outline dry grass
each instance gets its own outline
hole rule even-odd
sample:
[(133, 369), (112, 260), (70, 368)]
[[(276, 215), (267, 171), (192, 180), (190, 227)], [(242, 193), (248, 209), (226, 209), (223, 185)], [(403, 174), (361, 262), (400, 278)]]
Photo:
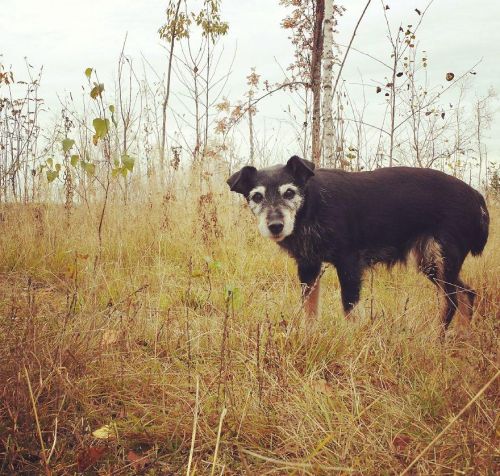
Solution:
[[(322, 316), (316, 323), (306, 323), (300, 311), (294, 262), (259, 236), (248, 211), (224, 189), (200, 199), (199, 193), (179, 189), (175, 198), (152, 195), (138, 205), (111, 204), (105, 222), (103, 248), (99, 254), (96, 230), (98, 207), (74, 209), (68, 222), (64, 209), (56, 205), (4, 206), (0, 215), (0, 474), (72, 474), (85, 468), (88, 474), (186, 474), (189, 465), (190, 474), (396, 474), (402, 472), (498, 370), (499, 214), (494, 209), (491, 239), (481, 259), (467, 258), (463, 277), (480, 293), (470, 336), (464, 339), (452, 332), (443, 345), (438, 338), (436, 293), (431, 284), (412, 271), (379, 269), (366, 275), (363, 300), (366, 317), (347, 323), (341, 313), (338, 284), (334, 271), (328, 268), (323, 279)], [(498, 474), (498, 383), (496, 379), (416, 463), (411, 474)], [(91, 432), (110, 424), (110, 438), (96, 439)]]

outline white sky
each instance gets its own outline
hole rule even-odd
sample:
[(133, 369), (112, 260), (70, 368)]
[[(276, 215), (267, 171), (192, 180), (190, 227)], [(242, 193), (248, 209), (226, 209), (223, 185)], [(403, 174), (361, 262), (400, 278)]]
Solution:
[[(78, 92), (85, 81), (83, 71), (89, 66), (96, 68), (103, 83), (110, 84), (115, 76), (117, 60), (125, 35), (128, 31), (127, 52), (138, 65), (142, 54), (161, 72), (166, 60), (166, 55), (157, 34), (158, 27), (163, 23), (167, 0), (0, 0), (0, 61), (18, 71), (18, 80), (24, 75), (24, 56), (34, 65), (44, 67), (41, 94), (46, 99), (48, 107), (55, 112), (59, 110), (56, 93)], [(500, 1), (435, 0), (424, 21), (419, 35), (420, 50), (428, 50), (430, 82), (442, 84), (445, 73), (452, 70), (458, 76), (482, 59), (473, 82), (471, 97), (484, 95), (492, 85), (500, 94)], [(236, 58), (226, 94), (230, 99), (238, 99), (246, 88), (246, 77), (251, 67), (255, 66), (260, 74), (272, 82), (282, 80), (280, 65), (285, 68), (291, 61), (293, 50), (280, 24), (285, 12), (277, 0), (223, 0), (223, 17), (229, 22), (230, 32), (224, 43), (227, 52), (226, 68), (232, 56), (232, 52), (237, 48)], [(354, 46), (382, 59), (390, 59), (380, 1), (373, 0), (356, 38)], [(347, 82), (358, 83), (362, 74), (365, 82), (383, 81), (384, 72), (378, 64), (352, 51), (344, 75)], [(290, 99), (284, 94), (259, 105), (259, 128), (267, 134), (278, 129), (281, 120), (287, 120), (283, 112)], [(395, 23), (416, 23), (418, 17), (413, 8), (423, 9), (427, 2), (422, 0), (385, 0), (390, 6), (389, 15)], [(339, 23), (339, 43), (347, 43), (366, 0), (344, 1), (348, 10)], [(500, 155), (499, 125), (500, 115), (498, 113), (487, 139), (491, 157)], [(277, 153), (282, 158), (294, 153), (292, 141), (284, 135)], [(372, 94), (367, 104), (383, 102), (383, 97)], [(361, 93), (356, 93), (354, 86), (353, 101), (361, 100)]]

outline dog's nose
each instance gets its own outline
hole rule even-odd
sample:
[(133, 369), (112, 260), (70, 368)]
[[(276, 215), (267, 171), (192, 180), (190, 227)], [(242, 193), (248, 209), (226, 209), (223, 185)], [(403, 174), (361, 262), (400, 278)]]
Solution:
[(281, 233), (284, 227), (284, 224), (280, 222), (276, 222), (269, 224), (268, 227), (272, 234), (277, 236), (278, 235)]

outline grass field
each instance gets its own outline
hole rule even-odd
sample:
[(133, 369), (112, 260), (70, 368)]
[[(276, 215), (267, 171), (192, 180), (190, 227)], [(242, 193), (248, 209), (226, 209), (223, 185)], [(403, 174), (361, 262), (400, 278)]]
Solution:
[(491, 204), (492, 226), (489, 242), (482, 258), (467, 258), (462, 276), (479, 294), (471, 329), (454, 324), (444, 344), (438, 338), (438, 297), (433, 285), (412, 270), (378, 268), (366, 274), (362, 300), (364, 316), (349, 322), (342, 316), (337, 278), (333, 269), (327, 269), (322, 281), (322, 316), (315, 322), (306, 322), (300, 307), (300, 294), (294, 263), (272, 243), (260, 238), (249, 211), (222, 186), (204, 194), (179, 188), (175, 194), (143, 193), (141, 203), (110, 203), (105, 214), (101, 248), (97, 233), (100, 205), (80, 206), (68, 213), (61, 205), (9, 205), (0, 209), (0, 474), (222, 474), (399, 474), (411, 465), (408, 474), (496, 474), (500, 471), (498, 403), (499, 399), (498, 360), (500, 269), (499, 211)]

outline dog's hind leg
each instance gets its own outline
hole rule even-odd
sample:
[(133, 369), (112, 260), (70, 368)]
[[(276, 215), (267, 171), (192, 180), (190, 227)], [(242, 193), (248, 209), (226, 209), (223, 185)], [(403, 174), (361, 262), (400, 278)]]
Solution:
[(438, 282), (443, 273), (443, 258), (441, 245), (433, 238), (423, 238), (417, 242), (413, 250), (413, 253), (416, 259), (418, 270), (420, 271), (434, 284), (439, 287), (439, 283)]
[(311, 262), (298, 262), (298, 273), (302, 289), (302, 295), (303, 303), (306, 314), (308, 318), (317, 317), (319, 310), (320, 280), (321, 262), (309, 263)]
[[(445, 301), (444, 307), (442, 313), (442, 323), (445, 332), (447, 330), (453, 318), (458, 307), (458, 292), (456, 284), (448, 281), (444, 281), (441, 285), (444, 293)], [(449, 277), (446, 279), (450, 279)]]
[(475, 295), (474, 291), (464, 284), (459, 278), (459, 274), (464, 258), (463, 254), (453, 242), (446, 240), (442, 240), (438, 241), (433, 238), (428, 238), (417, 243), (413, 251), (416, 257), (418, 268), (430, 281), (434, 283), (442, 294), (444, 302), (442, 312), (442, 322), (444, 331), (448, 328), (454, 316), (457, 309), (464, 308), (465, 312), (461, 310), (461, 314), (468, 316), (470, 321), (472, 314), (472, 307)]
[(447, 330), (458, 308), (460, 294), (465, 294), (463, 284), (459, 277), (460, 270), (466, 256), (452, 240), (440, 239), (441, 260), (437, 265), (437, 275), (435, 279), (437, 286), (442, 290), (445, 300), (442, 316), (443, 331)]
[(459, 277), (457, 283), (459, 306), (459, 311), (467, 320), (469, 324), (472, 319), (473, 315), (473, 308), (476, 295), (476, 292), (462, 281)]
[(337, 272), (341, 289), (341, 295), (344, 312), (347, 317), (354, 307), (358, 302), (360, 298), (361, 285), (361, 281), (363, 269), (361, 262), (357, 256), (348, 256), (343, 258), (336, 263)]

